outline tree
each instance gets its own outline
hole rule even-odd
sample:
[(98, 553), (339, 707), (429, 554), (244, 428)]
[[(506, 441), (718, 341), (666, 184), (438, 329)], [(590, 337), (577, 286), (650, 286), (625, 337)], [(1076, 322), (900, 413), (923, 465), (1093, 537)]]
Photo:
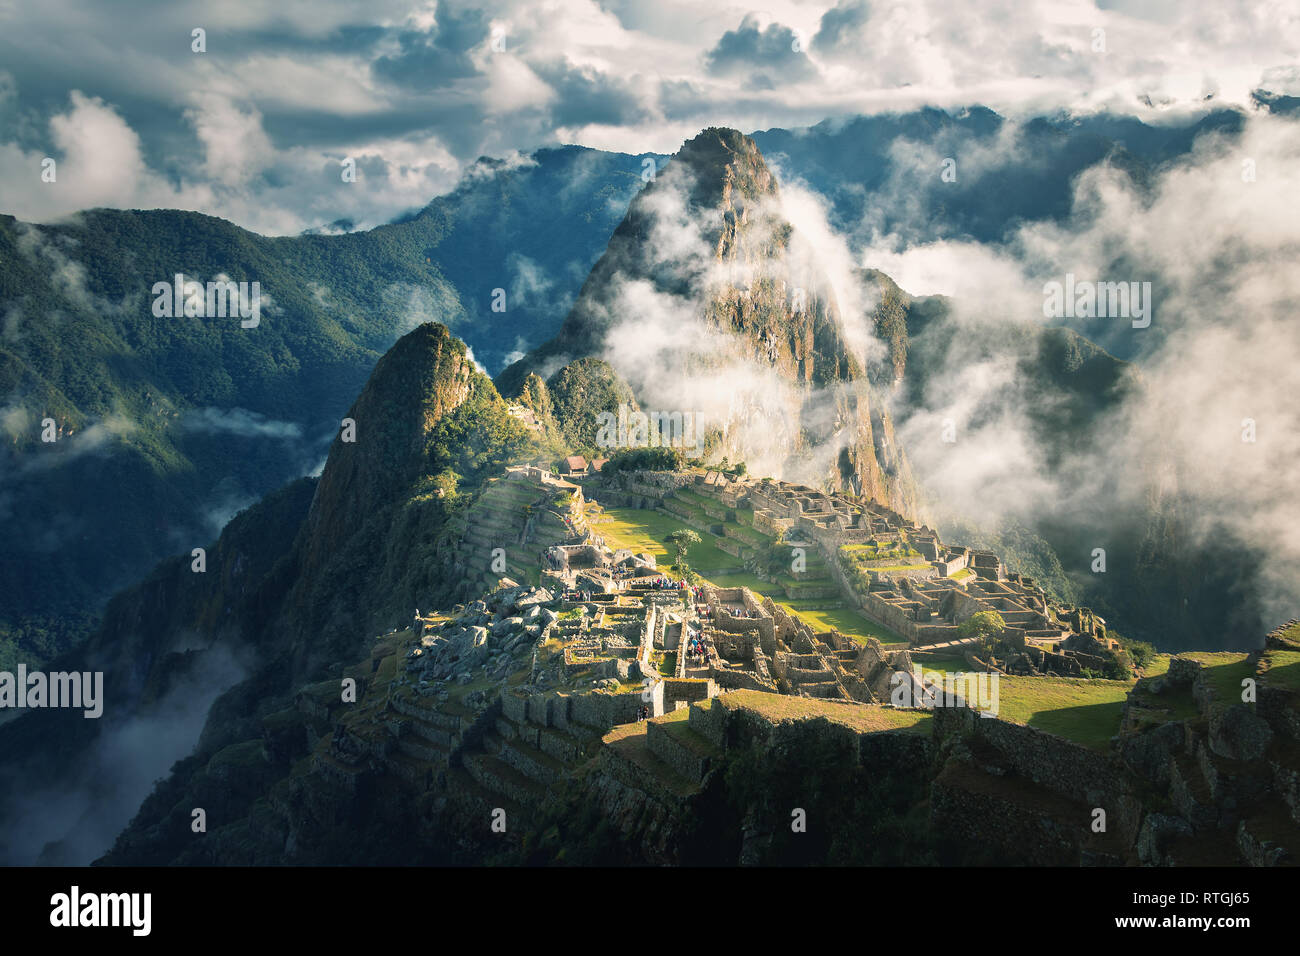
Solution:
[(681, 529), (667, 535), (667, 541), (674, 548), (675, 556), (675, 567), (681, 569), (686, 567), (685, 560), (689, 545), (700, 543), (701, 538), (695, 531), (688, 529)]
[(785, 540), (785, 533), (783, 529), (768, 546), (762, 562), (763, 566), (769, 575), (774, 578), (779, 576), (791, 567), (791, 549)]
[(959, 638), (968, 638), (975, 637), (979, 639), (981, 646), (986, 652), (991, 652), (995, 637), (1007, 627), (1006, 622), (996, 610), (984, 610), (977, 612), (958, 626), (957, 631)]

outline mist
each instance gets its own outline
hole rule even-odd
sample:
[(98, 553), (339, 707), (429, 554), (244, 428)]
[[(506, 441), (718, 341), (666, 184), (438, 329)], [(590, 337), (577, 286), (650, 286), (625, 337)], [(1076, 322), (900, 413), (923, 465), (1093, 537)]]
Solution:
[[(1105, 163), (1078, 177), (1071, 216), (1065, 223), (1038, 222), (1020, 226), (1002, 245), (950, 240), (910, 243), (889, 236), (863, 251), (862, 263), (883, 270), (913, 295), (951, 295), (949, 327), (926, 334), (950, 336), (949, 366), (922, 406), (897, 408), (903, 442), (922, 484), (950, 515), (978, 516), (985, 525), (1014, 520), (1031, 524), (1056, 513), (1098, 522), (1098, 546), (1105, 546), (1105, 518), (1156, 501), (1178, 499), (1187, 547), (1207, 547), (1217, 540), (1245, 544), (1266, 558), (1254, 586), (1266, 619), (1278, 622), (1294, 616), (1300, 600), (1300, 543), (1292, 533), (1300, 519), (1294, 463), (1300, 456), (1300, 343), (1295, 318), (1300, 299), (1300, 225), (1293, 213), (1300, 191), (1300, 124), (1261, 111), (1249, 116), (1240, 139), (1203, 135), (1189, 155), (1160, 169), (1146, 189)], [(1152, 280), (1157, 291), (1152, 327), (1137, 330), (1125, 319), (1079, 319), (1070, 323), (1080, 334), (1134, 357), (1139, 377), (1128, 398), (1085, 434), (1069, 435), (1070, 453), (1051, 466), (1024, 413), (1026, 397), (1006, 360), (983, 354), (990, 328), (1011, 323), (1042, 325), (1043, 285), (1069, 274), (1106, 281)], [(946, 419), (956, 424), (957, 442), (944, 445), (938, 426)]]
[(25, 789), (21, 767), (14, 769), (4, 782), (6, 838), (0, 845), (0, 865), (87, 865), (107, 851), (159, 780), (166, 777), (173, 763), (192, 752), (215, 698), (246, 676), (246, 670), (226, 647), (215, 646), (201, 653), (192, 671), (146, 712), (115, 718), (110, 698), (98, 737), (81, 755), (72, 779), (35, 791)]

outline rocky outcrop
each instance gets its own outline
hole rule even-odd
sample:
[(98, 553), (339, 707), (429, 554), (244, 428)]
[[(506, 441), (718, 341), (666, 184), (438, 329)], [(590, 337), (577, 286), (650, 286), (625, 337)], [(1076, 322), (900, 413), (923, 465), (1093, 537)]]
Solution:
[[(681, 392), (663, 385), (674, 380), (730, 380), (724, 405), (700, 409), (719, 432), (717, 453), (748, 461), (783, 462), (792, 476), (872, 496), (905, 514), (915, 513), (916, 495), (909, 469), (883, 401), (874, 395), (856, 345), (849, 340), (834, 292), (812, 249), (784, 217), (778, 185), (753, 140), (733, 130), (709, 128), (687, 143), (632, 202), (556, 337), (500, 374), (497, 382), (505, 395), (521, 392), (528, 372), (554, 368), (586, 355), (607, 358), (645, 406), (656, 409), (655, 398), (679, 405)], [(783, 395), (745, 393), (745, 389), (765, 380), (781, 384)], [(691, 347), (665, 349), (664, 342), (678, 339)], [(629, 337), (644, 341), (645, 348), (627, 349)]]

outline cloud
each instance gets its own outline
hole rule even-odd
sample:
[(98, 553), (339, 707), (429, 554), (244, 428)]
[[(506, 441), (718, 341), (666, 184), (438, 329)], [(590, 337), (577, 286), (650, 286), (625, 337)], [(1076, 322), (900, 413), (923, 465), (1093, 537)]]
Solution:
[(185, 112), (186, 117), (192, 124), (206, 154), (206, 171), (212, 179), (224, 186), (235, 186), (245, 183), (269, 164), (275, 154), (271, 143), (262, 127), (262, 117), (256, 109), (242, 110), (228, 99), (214, 94), (201, 94), (195, 97), (196, 105)]
[[(363, 228), (422, 205), (449, 188), (477, 158), (569, 142), (628, 152), (667, 151), (704, 126), (725, 125), (745, 130), (807, 126), (828, 117), (980, 102), (1009, 115), (1107, 108), (1148, 118), (1217, 103), (1247, 104), (1256, 85), (1291, 83), (1300, 23), (1273, 5), (1234, 0), (1213, 7), (1056, 0), (985, 0), (957, 7), (934, 0), (825, 3), (773, 0), (760, 15), (747, 4), (666, 1), (651, 8), (618, 0), (562, 0), (538, 6), (517, 0), (439, 0), (413, 8), (403, 0), (378, 0), (362, 9), (339, 0), (310, 4), (173, 5), (166, 11), (132, 0), (108, 9), (51, 0), (11, 11), (0, 34), (0, 129), (0, 210), (41, 222), (90, 206), (194, 208), (272, 234), (290, 234), (346, 219)], [(342, 189), (337, 164), (348, 156), (366, 161), (364, 179)], [(59, 186), (39, 182), (40, 160), (49, 155), (61, 161)], [(198, 23), (208, 31), (208, 53), (191, 52), (188, 32)]]
[(182, 420), (182, 429), (206, 433), (225, 433), (239, 436), (296, 440), (302, 438), (302, 427), (296, 423), (273, 420), (259, 413), (239, 408), (222, 409), (213, 407), (207, 407), (187, 412)]
[[(165, 777), (174, 762), (192, 752), (215, 698), (244, 677), (247, 669), (227, 648), (215, 646), (199, 653), (190, 672), (151, 707), (128, 715), (115, 711), (113, 699), (106, 700), (102, 731), (80, 763), (74, 777), (53, 788), (33, 791), (19, 769), (7, 782), (4, 815), (9, 824), (0, 859), (9, 864), (86, 865), (107, 851), (159, 780)], [(106, 690), (114, 685), (106, 679)], [(71, 717), (81, 721), (80, 712)]]
[[(874, 296), (861, 286), (849, 249), (827, 224), (820, 199), (794, 185), (779, 196), (744, 198), (742, 215), (747, 227), (734, 237), (729, 253), (718, 254), (725, 225), (721, 207), (693, 199), (699, 187), (689, 162), (669, 162), (652, 187), (639, 194), (633, 213), (641, 240), (629, 249), (620, 246), (597, 272), (598, 284), (581, 304), (591, 325), (605, 329), (600, 353), (628, 382), (644, 409), (692, 414), (701, 438), (705, 430), (717, 430), (724, 438), (718, 454), (745, 461), (751, 472), (817, 483), (836, 476), (840, 452), (858, 441), (857, 421), (846, 404), (849, 389), (834, 381), (822, 386), (794, 381), (791, 369), (780, 370), (775, 363), (786, 347), (785, 328), (741, 337), (729, 325), (720, 328), (712, 306), (746, 312), (750, 295), (770, 286), (806, 296), (807, 310), (838, 319), (840, 302), (849, 302), (856, 311), (874, 304)], [(863, 359), (880, 351), (862, 316), (855, 315), (848, 345)], [(793, 221), (797, 229), (790, 236), (781, 224)], [(775, 242), (768, 225), (782, 236)]]
[(705, 56), (706, 67), (714, 75), (747, 77), (770, 88), (782, 83), (800, 81), (816, 77), (818, 73), (816, 68), (803, 53), (803, 41), (788, 27), (774, 21), (764, 26), (758, 15), (750, 14), (745, 17), (737, 29), (726, 32)]
[[(952, 324), (929, 332), (949, 342), (945, 365), (923, 407), (899, 408), (900, 431), (918, 476), (949, 510), (995, 521), (1067, 514), (1104, 528), (1109, 516), (1149, 508), (1154, 500), (1177, 504), (1184, 548), (1216, 541), (1241, 543), (1265, 559), (1253, 583), (1266, 614), (1284, 620), (1300, 601), (1300, 584), (1291, 569), (1300, 561), (1300, 547), (1291, 531), (1300, 519), (1293, 464), (1300, 454), (1300, 341), (1294, 333), (1294, 316), (1300, 305), (1300, 279), (1292, 266), (1300, 250), (1300, 228), (1283, 197), (1300, 194), (1300, 123), (1259, 112), (1250, 116), (1239, 139), (1205, 136), (1188, 155), (1164, 168), (1146, 189), (1104, 163), (1078, 177), (1069, 219), (1024, 224), (999, 246), (952, 240), (897, 246), (891, 237), (864, 254), (864, 263), (883, 269), (912, 294), (952, 293)], [(1031, 328), (1042, 324), (1043, 285), (1068, 274), (1103, 281), (1152, 281), (1156, 301), (1151, 328), (1135, 329), (1127, 319), (1077, 319), (1078, 331), (1139, 360), (1141, 376), (1130, 397), (1087, 434), (1072, 434), (1065, 458), (1053, 465), (1025, 410), (1030, 397), (1023, 383), (987, 354), (989, 330), (1015, 322)], [(938, 424), (946, 418), (957, 423), (957, 443), (941, 444)]]
[(469, 52), (481, 44), (489, 32), (490, 19), (484, 11), (476, 9), (457, 10), (449, 4), (439, 4), (436, 21), (425, 30), (409, 29), (400, 31), (395, 38), (397, 50), (374, 59), (371, 67), (378, 78), (403, 86), (421, 89), (435, 88), (453, 81), (475, 76), (479, 70)]
[[(143, 159), (141, 140), (113, 108), (100, 99), (72, 89), (67, 111), (54, 114), (48, 121), (50, 152), (25, 151), (13, 143), (0, 144), (0, 207), (24, 219), (51, 219), (96, 206), (131, 205), (147, 206), (186, 205), (195, 199), (175, 190), (148, 169)], [(55, 159), (54, 182), (42, 181), (43, 160)]]
[(430, 322), (440, 323), (453, 330), (467, 315), (455, 289), (444, 283), (431, 283), (423, 285), (408, 283), (394, 283), (383, 289), (382, 298), (388, 310), (401, 313), (402, 317), (393, 333), (393, 341), (422, 324)]

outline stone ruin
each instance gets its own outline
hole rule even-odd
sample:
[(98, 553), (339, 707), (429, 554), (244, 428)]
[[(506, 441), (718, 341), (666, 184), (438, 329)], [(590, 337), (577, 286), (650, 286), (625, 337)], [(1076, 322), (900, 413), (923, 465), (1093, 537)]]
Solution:
[[(616, 494), (632, 492), (638, 507), (652, 507), (676, 515), (694, 527), (699, 527), (672, 497), (680, 489), (689, 489), (710, 521), (721, 521), (741, 508), (752, 512), (752, 530), (771, 538), (781, 537), (786, 545), (816, 549), (824, 559), (837, 597), (917, 647), (972, 643), (959, 637), (959, 625), (979, 611), (996, 611), (1006, 623), (1000, 657), (978, 665), (1010, 673), (1072, 675), (1097, 671), (1122, 654), (1115, 641), (1105, 636), (1104, 621), (1085, 609), (1053, 604), (1031, 578), (1009, 571), (992, 551), (943, 544), (934, 528), (912, 522), (878, 502), (774, 479), (728, 478), (712, 472), (705, 476), (676, 473), (642, 472), (618, 477)], [(745, 543), (725, 528), (718, 547), (729, 553), (743, 554)], [(832, 595), (813, 588), (805, 596), (826, 599)]]

